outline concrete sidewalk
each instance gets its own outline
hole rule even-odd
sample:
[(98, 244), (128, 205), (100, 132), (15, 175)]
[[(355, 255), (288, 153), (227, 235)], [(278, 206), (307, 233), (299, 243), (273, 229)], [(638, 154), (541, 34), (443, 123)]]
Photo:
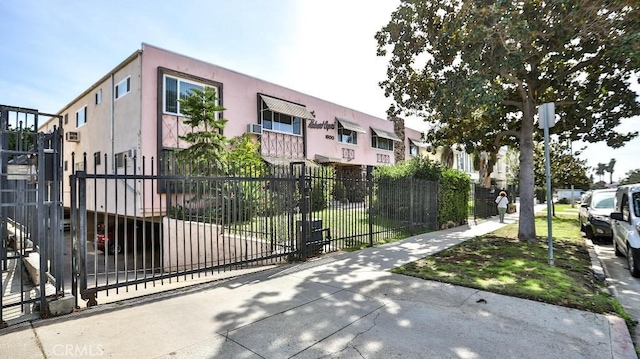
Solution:
[[(434, 253), (472, 237), (490, 232), (502, 226), (495, 218), (476, 225), (461, 227), (415, 236), (402, 241), (355, 252), (338, 254), (299, 264), (290, 265), (206, 285), (119, 303), (103, 305), (64, 317), (37, 321), (21, 326), (0, 331), (0, 357), (15, 358), (98, 357), (129, 358), (392, 358), (637, 358), (630, 337), (622, 319), (430, 281), (389, 273), (390, 269)], [(515, 215), (507, 216), (507, 223), (514, 221)]]

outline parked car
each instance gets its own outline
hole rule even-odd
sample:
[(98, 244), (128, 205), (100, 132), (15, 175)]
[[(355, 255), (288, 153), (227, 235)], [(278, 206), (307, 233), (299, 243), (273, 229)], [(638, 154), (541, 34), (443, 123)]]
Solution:
[[(126, 246), (127, 249), (132, 249), (135, 247), (142, 248), (145, 243), (149, 249), (151, 247), (152, 237), (151, 225), (147, 223), (147, 229), (143, 230), (145, 223), (131, 223), (109, 226), (107, 231), (102, 223), (98, 225), (96, 236), (96, 245), (97, 249), (103, 251), (107, 250), (109, 254), (119, 254), (124, 252)], [(118, 240), (114, 240), (117, 236)]]
[(613, 242), (614, 249), (617, 256), (626, 256), (630, 272), (633, 277), (640, 277), (640, 184), (620, 186), (617, 190), (616, 195), (615, 211), (610, 214), (612, 220)]
[(612, 238), (610, 214), (614, 208), (615, 197), (616, 189), (604, 189), (600, 190), (594, 190), (586, 194), (580, 205), (579, 212), (579, 221), (581, 229), (589, 239), (600, 238), (610, 239)]

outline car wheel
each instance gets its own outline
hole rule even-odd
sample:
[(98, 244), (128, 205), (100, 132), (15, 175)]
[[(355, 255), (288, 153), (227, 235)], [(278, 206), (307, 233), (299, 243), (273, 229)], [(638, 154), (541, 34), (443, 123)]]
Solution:
[(638, 278), (636, 277), (640, 277), (640, 268), (638, 268), (639, 264), (637, 258), (638, 260), (638, 250), (633, 248), (632, 247), (628, 245), (627, 256), (627, 261), (629, 266), (629, 270), (632, 276)]
[(112, 243), (114, 244), (110, 244), (109, 249), (109, 253), (112, 254), (118, 254), (122, 253), (122, 247), (121, 245), (117, 243)]
[(588, 226), (585, 226), (584, 231), (586, 238), (593, 240), (595, 238), (594, 233), (591, 227), (591, 226), (586, 225)]
[(614, 252), (616, 257), (619, 257), (623, 255), (623, 253), (618, 246), (614, 238), (613, 242)]

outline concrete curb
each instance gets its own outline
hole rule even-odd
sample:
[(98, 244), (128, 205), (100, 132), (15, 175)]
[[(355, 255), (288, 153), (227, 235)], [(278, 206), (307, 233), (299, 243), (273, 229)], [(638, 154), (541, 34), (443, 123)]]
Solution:
[(624, 319), (613, 315), (606, 315), (609, 322), (612, 352), (612, 358), (616, 359), (621, 358), (633, 358), (637, 359), (638, 357), (636, 353), (635, 348), (631, 340), (630, 334)]

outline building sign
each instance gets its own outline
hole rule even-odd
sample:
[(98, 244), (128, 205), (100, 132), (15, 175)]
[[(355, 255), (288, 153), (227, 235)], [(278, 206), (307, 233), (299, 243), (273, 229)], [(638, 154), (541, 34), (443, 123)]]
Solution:
[(377, 163), (384, 163), (388, 164), (392, 161), (390, 161), (390, 157), (389, 155), (377, 154)]
[(7, 180), (33, 180), (36, 176), (37, 171), (34, 165), (16, 165), (9, 164), (7, 167)]
[(355, 159), (355, 151), (354, 149), (342, 148), (342, 158), (347, 160), (348, 161)]
[(335, 129), (335, 121), (334, 123), (330, 123), (327, 121), (325, 121), (321, 123), (313, 119), (314, 120), (310, 120), (308, 127), (310, 129), (320, 129), (331, 130)]

